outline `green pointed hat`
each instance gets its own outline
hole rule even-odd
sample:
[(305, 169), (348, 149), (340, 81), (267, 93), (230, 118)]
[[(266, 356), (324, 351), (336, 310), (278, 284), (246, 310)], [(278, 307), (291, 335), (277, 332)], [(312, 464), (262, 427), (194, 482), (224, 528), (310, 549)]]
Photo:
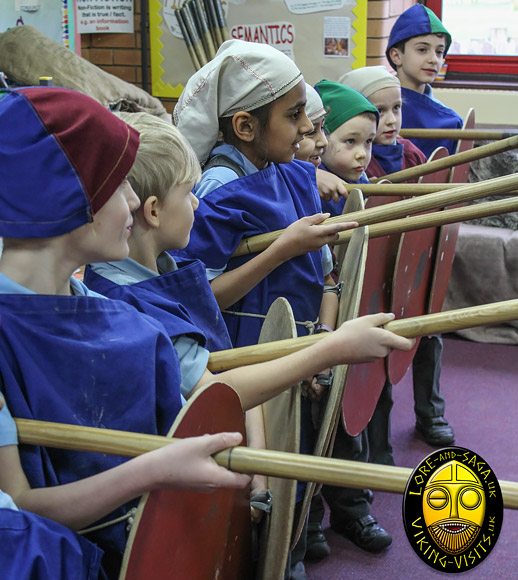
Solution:
[(352, 118), (362, 113), (367, 112), (375, 113), (378, 123), (379, 119), (379, 113), (376, 107), (360, 93), (352, 88), (336, 82), (326, 80), (322, 80), (314, 86), (321, 97), (324, 106), (327, 112), (325, 123), (326, 131), (330, 134), (341, 125)]

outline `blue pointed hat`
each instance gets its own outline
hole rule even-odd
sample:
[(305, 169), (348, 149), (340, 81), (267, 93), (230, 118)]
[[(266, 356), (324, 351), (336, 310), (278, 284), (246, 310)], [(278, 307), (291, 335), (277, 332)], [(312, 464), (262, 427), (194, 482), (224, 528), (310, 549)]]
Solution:
[(439, 18), (428, 8), (420, 4), (416, 4), (403, 12), (396, 21), (392, 28), (385, 53), (388, 60), (394, 70), (398, 69), (390, 58), (389, 52), (392, 47), (400, 42), (404, 41), (417, 36), (431, 34), (444, 34), (446, 38), (445, 56), (450, 46), (452, 41), (450, 33), (446, 29)]

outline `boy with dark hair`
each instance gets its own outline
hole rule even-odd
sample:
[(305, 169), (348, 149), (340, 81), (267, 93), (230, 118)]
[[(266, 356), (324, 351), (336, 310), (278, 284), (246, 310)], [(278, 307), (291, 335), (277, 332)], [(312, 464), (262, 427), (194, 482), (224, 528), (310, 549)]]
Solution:
[[(386, 51), (386, 57), (400, 80), (403, 103), (403, 128), (434, 128), (453, 129), (462, 128), (462, 119), (457, 113), (436, 99), (433, 95), (431, 84), (435, 79), (441, 68), (451, 43), (451, 35), (432, 11), (421, 4), (416, 4), (402, 13), (393, 26)], [(413, 139), (414, 144), (428, 156), (438, 147), (445, 146), (451, 154), (455, 153), (456, 141), (444, 139)]]

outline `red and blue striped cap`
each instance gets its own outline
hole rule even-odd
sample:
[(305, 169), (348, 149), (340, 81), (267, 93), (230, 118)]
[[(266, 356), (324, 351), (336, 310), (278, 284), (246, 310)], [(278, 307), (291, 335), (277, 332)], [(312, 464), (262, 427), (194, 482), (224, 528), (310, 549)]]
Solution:
[(105, 204), (127, 175), (135, 159), (139, 142), (138, 133), (95, 100), (74, 90), (54, 87), (25, 87), (0, 91), (0, 236), (8, 238), (40, 238), (58, 236), (69, 232), (92, 220), (92, 216)]

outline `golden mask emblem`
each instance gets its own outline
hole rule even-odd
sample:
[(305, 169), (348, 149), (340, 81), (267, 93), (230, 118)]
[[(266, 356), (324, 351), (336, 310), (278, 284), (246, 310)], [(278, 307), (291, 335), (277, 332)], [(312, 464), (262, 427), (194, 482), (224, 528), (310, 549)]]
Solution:
[(484, 489), (478, 476), (467, 466), (454, 460), (445, 464), (430, 478), (425, 488), (423, 496), (423, 514), (426, 526), (435, 542), (446, 552), (454, 555), (465, 551), (475, 541), (485, 517), (486, 503)]

